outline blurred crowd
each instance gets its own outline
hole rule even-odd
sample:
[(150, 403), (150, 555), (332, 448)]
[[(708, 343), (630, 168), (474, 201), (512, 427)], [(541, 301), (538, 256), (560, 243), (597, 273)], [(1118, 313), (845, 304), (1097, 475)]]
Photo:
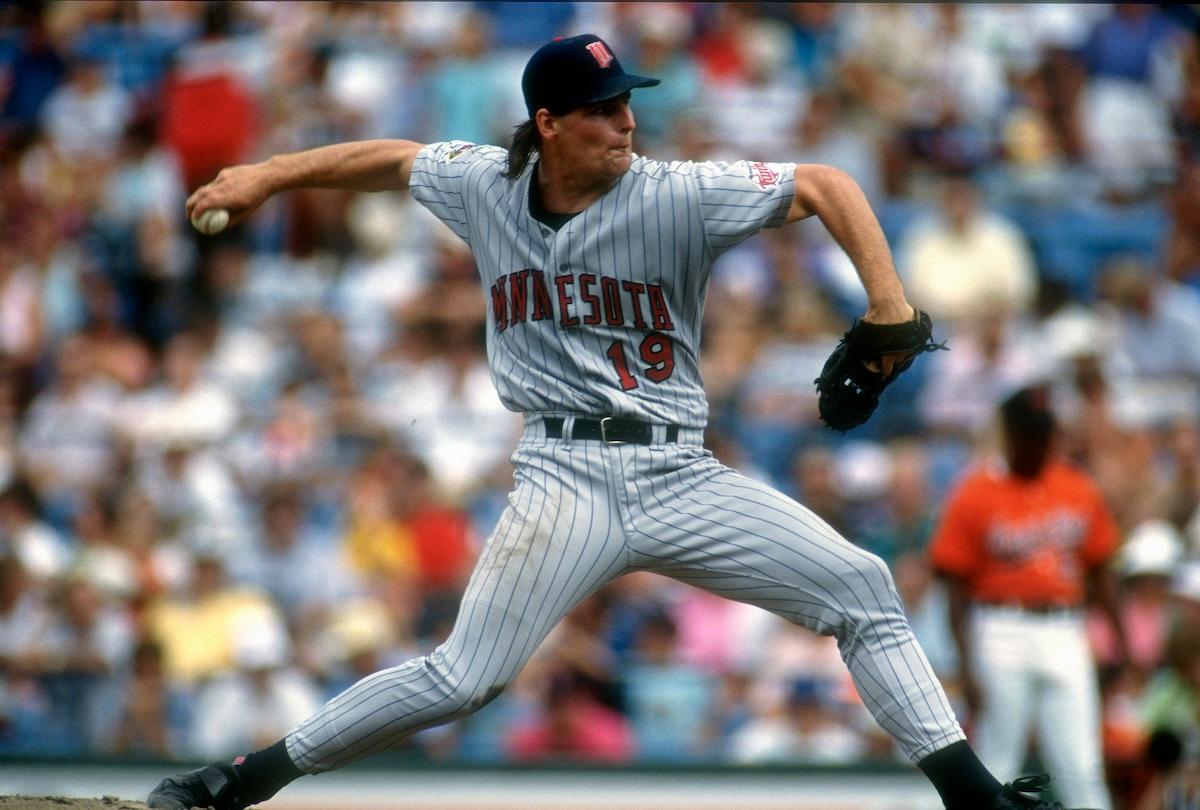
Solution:
[[(992, 447), (994, 406), (1005, 393), (1030, 380), (1054, 383), (1067, 455), (1097, 478), (1126, 538), (1114, 563), (1136, 660), (1120, 661), (1103, 620), (1092, 633), (1104, 683), (1106, 751), (1116, 783), (1200, 752), (1200, 620), (1200, 517), (1200, 42), (1187, 6), (979, 4), (159, 2), (0, 2), (0, 753), (211, 758), (268, 744), (359, 676), (433, 648), (446, 632), (474, 557), (504, 505), (521, 418), (501, 408), (484, 365), (485, 304), (467, 248), (406, 195), (303, 191), (275, 197), (253, 219), (214, 238), (198, 238), (182, 214), (185, 196), (226, 165), (360, 137), (504, 143), (524, 116), (518, 77), (531, 50), (556, 35), (592, 31), (608, 39), (628, 70), (664, 80), (634, 97), (636, 151), (661, 159), (757, 159), (834, 164), (856, 177), (881, 218), (912, 302), (929, 311), (953, 351), (928, 354), (891, 388), (872, 423), (842, 438), (819, 425), (812, 382), (834, 342), (866, 304), (851, 265), (817, 222), (766, 232), (725, 253), (713, 268), (702, 361), (712, 414), (707, 444), (725, 462), (780, 487), (891, 564), (920, 638), (956, 700), (956, 667), (940, 587), (930, 576), (924, 550), (943, 495), (972, 458)], [(467, 721), (418, 734), (408, 746), (424, 755), (469, 760), (570, 758), (597, 761), (853, 762), (896, 755), (860, 704), (833, 644), (760, 612), (646, 574), (618, 580), (571, 614), (505, 696)]]

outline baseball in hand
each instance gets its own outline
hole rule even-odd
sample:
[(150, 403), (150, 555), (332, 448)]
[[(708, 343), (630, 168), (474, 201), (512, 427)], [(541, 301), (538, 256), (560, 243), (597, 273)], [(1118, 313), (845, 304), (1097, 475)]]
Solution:
[(212, 235), (220, 232), (228, 225), (230, 218), (229, 210), (220, 208), (206, 210), (197, 216), (191, 218), (192, 225), (200, 232), (207, 235)]

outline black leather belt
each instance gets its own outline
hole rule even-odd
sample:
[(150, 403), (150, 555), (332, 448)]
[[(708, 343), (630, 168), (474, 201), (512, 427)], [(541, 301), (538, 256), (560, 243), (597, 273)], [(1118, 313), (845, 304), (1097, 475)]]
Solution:
[[(653, 427), (650, 423), (622, 417), (605, 417), (600, 419), (574, 418), (571, 437), (576, 440), (597, 440), (612, 445), (630, 444), (649, 445), (653, 443)], [(543, 417), (547, 437), (553, 439), (563, 438), (564, 419), (559, 417)], [(678, 442), (679, 426), (672, 424), (666, 426), (666, 442)]]

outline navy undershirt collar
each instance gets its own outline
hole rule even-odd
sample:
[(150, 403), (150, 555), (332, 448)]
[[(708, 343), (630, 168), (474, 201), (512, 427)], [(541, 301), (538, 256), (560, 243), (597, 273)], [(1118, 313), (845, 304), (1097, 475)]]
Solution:
[(543, 205), (541, 192), (537, 177), (538, 168), (535, 163), (530, 179), (529, 188), (529, 208), (530, 214), (535, 220), (548, 226), (557, 231), (573, 218), (583, 212), (565, 213), (549, 212)]

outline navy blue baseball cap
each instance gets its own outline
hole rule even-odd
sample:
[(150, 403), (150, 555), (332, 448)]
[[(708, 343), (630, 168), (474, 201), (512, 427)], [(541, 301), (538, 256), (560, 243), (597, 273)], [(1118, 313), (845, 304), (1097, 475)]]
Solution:
[(563, 115), (581, 106), (613, 99), (635, 88), (659, 85), (661, 80), (626, 73), (608, 45), (596, 35), (583, 34), (573, 37), (555, 40), (541, 47), (532, 55), (525, 68), (522, 79), (522, 88), (528, 114), (532, 118), (538, 109), (545, 108), (555, 115)]

